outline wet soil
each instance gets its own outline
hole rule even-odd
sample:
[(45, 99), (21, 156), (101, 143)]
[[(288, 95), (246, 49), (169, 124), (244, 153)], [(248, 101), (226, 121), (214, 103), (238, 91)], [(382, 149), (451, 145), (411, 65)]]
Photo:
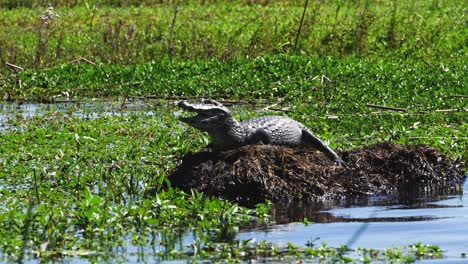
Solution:
[(196, 189), (210, 196), (215, 196), (249, 205), (269, 200), (273, 202), (316, 201), (346, 199), (379, 194), (404, 196), (409, 194), (438, 192), (451, 193), (460, 193), (465, 173), (462, 164), (459, 160), (452, 160), (431, 147), (420, 145), (405, 146), (386, 142), (338, 153), (350, 165), (349, 169), (335, 165), (321, 153), (310, 149), (294, 149), (280, 146), (262, 145), (246, 146), (236, 149), (224, 151), (205, 151), (187, 154), (183, 159), (181, 164), (169, 177), (172, 186), (187, 191)]

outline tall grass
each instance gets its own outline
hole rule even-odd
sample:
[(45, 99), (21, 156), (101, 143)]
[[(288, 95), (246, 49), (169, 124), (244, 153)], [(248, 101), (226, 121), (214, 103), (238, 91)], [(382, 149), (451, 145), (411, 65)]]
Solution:
[[(175, 0), (0, 0), (0, 7), (13, 9), (11, 8), (29, 7), (27, 8), (36, 7), (46, 7), (51, 4), (55, 6), (64, 7), (72, 7), (80, 5), (103, 6), (112, 6), (116, 7), (133, 6), (154, 6), (164, 4), (172, 4)], [(229, 1), (244, 5), (261, 5), (265, 6), (277, 2), (292, 4), (297, 4), (300, 0), (282, 0), (278, 1), (266, 0), (234, 0)], [(188, 4), (199, 4), (203, 5), (222, 2), (226, 2), (221, 0), (185, 0), (184, 2)]]
[[(0, 19), (0, 60), (27, 68), (43, 68), (69, 62), (83, 57), (95, 62), (128, 64), (158, 60), (169, 55), (174, 58), (191, 59), (253, 57), (266, 54), (297, 53), (312, 55), (342, 55), (355, 54), (370, 56), (432, 57), (449, 56), (453, 53), (462, 51), (466, 42), (464, 12), (464, 7), (454, 0), (449, 0), (435, 4), (426, 0), (406, 1), (349, 1), (311, 2), (304, 18), (297, 51), (293, 51), (303, 9), (303, 1), (291, 2), (272, 2), (266, 5), (246, 5), (239, 2), (230, 3), (180, 4), (176, 10), (173, 4), (160, 4), (149, 7), (109, 7), (102, 2), (98, 5), (79, 5), (77, 1), (69, 1), (70, 8), (39, 7), (32, 9), (2, 9)], [(8, 67), (3, 64), (0, 71), (5, 73)]]

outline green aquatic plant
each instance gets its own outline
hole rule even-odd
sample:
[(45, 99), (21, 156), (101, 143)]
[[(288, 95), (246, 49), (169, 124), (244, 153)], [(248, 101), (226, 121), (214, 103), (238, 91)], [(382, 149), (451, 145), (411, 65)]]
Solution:
[(456, 53), (444, 63), (451, 68), (447, 73), (443, 67), (431, 68), (419, 60), (410, 59), (345, 57), (293, 56), (280, 55), (260, 57), (253, 59), (239, 59), (222, 62), (218, 60), (194, 61), (178, 61), (160, 60), (156, 62), (128, 66), (116, 65), (66, 65), (46, 70), (23, 71), (14, 78), (21, 80), (21, 86), (14, 81), (5, 83), (0, 88), (0, 94), (11, 100), (39, 100), (49, 102), (65, 98), (98, 97), (160, 97), (185, 96), (226, 97), (251, 101), (265, 100), (271, 104), (289, 102), (295, 111), (310, 111), (313, 107), (318, 113), (329, 114), (354, 114), (376, 110), (368, 105), (376, 105), (399, 108), (401, 114), (441, 110), (462, 111), (466, 100), (463, 96), (466, 77), (461, 53)]
[[(146, 248), (155, 248), (153, 253), (162, 259), (222, 259), (243, 260), (260, 256), (267, 258), (311, 258), (325, 261), (336, 260), (347, 262), (356, 259), (349, 248), (342, 247), (338, 249), (322, 244), (318, 246), (311, 244), (305, 246), (290, 244), (285, 248), (265, 242), (256, 244), (252, 241), (238, 241), (235, 236), (243, 226), (253, 225), (268, 229), (271, 224), (270, 211), (271, 203), (259, 204), (253, 209), (247, 209), (230, 202), (206, 196), (194, 191), (188, 194), (171, 188), (166, 177), (188, 151), (199, 149), (208, 143), (198, 131), (189, 131), (178, 123), (174, 115), (176, 109), (159, 101), (146, 104), (142, 110), (120, 111), (120, 103), (102, 103), (95, 101), (92, 105), (85, 103), (56, 108), (52, 105), (45, 105), (43, 113), (29, 116), (14, 107), (3, 110), (9, 117), (7, 129), (0, 135), (0, 237), (0, 250), (2, 257), (11, 260), (27, 259), (36, 256), (44, 260), (71, 257), (96, 258), (114, 258), (113, 248), (131, 246)], [(441, 257), (440, 248), (419, 244), (407, 246), (405, 250), (395, 249), (380, 251), (379, 256), (394, 260), (407, 261), (418, 258)], [(350, 124), (338, 125), (334, 119), (319, 118), (317, 123), (328, 128), (321, 133), (333, 142), (351, 136), (332, 133), (349, 128)], [(401, 134), (396, 140), (405, 139), (417, 131), (424, 130), (432, 137), (436, 133), (450, 142), (450, 137), (461, 135), (463, 127), (443, 130), (431, 130), (420, 125), (410, 132)], [(379, 133), (384, 136), (394, 120), (392, 115), (387, 119), (384, 114), (378, 124), (386, 124)], [(247, 117), (258, 114), (245, 108), (234, 107), (233, 114)], [(376, 251), (363, 251), (363, 262), (375, 260)], [(360, 126), (369, 119), (356, 117), (354, 126)], [(463, 149), (447, 148), (448, 153), (455, 155)], [(181, 245), (186, 235), (191, 237), (189, 245)], [(440, 119), (453, 122), (458, 119)], [(98, 108), (101, 112), (90, 113)]]
[(376, 57), (387, 56), (405, 58), (409, 57), (424, 61), (431, 67), (438, 67), (438, 58), (447, 57), (464, 49), (464, 6), (457, 1), (397, 1), (311, 2), (302, 20), (303, 4), (296, 1), (273, 1), (265, 5), (258, 5), (256, 1), (186, 1), (178, 3), (175, 15), (173, 3), (155, 3), (151, 1), (93, 1), (53, 1), (54, 7), (25, 0), (19, 1), (29, 8), (14, 8), (13, 1), (2, 0), (0, 6), (11, 7), (2, 9), (2, 18), (0, 22), (0, 59), (11, 64), (0, 67), (0, 73), (6, 73), (10, 67), (23, 68), (40, 68), (56, 66), (66, 63), (113, 64), (132, 64), (159, 60), (166, 57), (195, 60), (215, 58), (223, 60), (246, 57), (253, 58), (270, 54), (293, 54), (345, 56), (352, 54)]
[[(164, 176), (177, 164), (178, 156), (183, 154), (191, 143), (168, 135), (182, 129), (172, 122), (173, 126), (166, 126), (167, 113), (150, 118), (143, 114), (104, 116), (94, 119), (69, 116), (57, 112), (50, 115), (33, 117), (24, 121), (21, 131), (8, 131), (0, 136), (1, 145), (0, 178), (2, 185), (0, 192), (2, 203), (0, 210), (0, 233), (2, 237), (2, 252), (8, 256), (17, 257), (25, 252), (49, 255), (53, 252), (87, 250), (101, 252), (108, 248), (129, 243), (137, 245), (141, 244), (160, 243), (169, 248), (174, 246), (179, 236), (192, 229), (198, 240), (213, 235), (224, 241), (229, 234), (224, 230), (235, 230), (236, 226), (252, 221), (255, 217), (255, 210), (249, 210), (228, 202), (224, 202), (194, 193), (190, 195), (171, 189), (164, 190), (163, 186), (168, 186)], [(160, 241), (153, 241), (158, 236), (164, 238)], [(265, 211), (260, 218), (265, 219)], [(28, 208), (28, 214), (23, 213)]]

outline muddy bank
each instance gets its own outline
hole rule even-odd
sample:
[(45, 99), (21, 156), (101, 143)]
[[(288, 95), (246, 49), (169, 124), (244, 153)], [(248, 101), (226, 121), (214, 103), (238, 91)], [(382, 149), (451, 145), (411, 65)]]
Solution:
[(216, 196), (246, 204), (254, 204), (268, 199), (274, 202), (295, 201), (315, 201), (352, 198), (364, 195), (383, 194), (402, 195), (443, 191), (453, 193), (458, 192), (463, 181), (464, 171), (460, 161), (453, 160), (441, 154), (433, 148), (421, 145), (405, 146), (385, 142), (369, 146), (339, 153), (342, 158), (350, 165), (350, 169), (337, 166), (318, 151), (303, 149), (293, 149), (285, 147), (263, 145), (249, 146), (227, 151), (205, 151), (186, 155), (181, 164), (169, 177), (172, 186), (188, 191), (193, 188), (206, 194)]

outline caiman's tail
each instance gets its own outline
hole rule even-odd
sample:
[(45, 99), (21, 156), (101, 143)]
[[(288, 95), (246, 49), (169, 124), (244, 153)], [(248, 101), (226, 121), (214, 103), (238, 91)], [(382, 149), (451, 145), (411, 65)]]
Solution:
[(346, 168), (350, 168), (346, 162), (341, 159), (335, 151), (330, 148), (322, 141), (310, 132), (310, 131), (303, 129), (302, 134), (303, 141), (308, 145), (320, 151), (326, 155), (329, 159), (337, 163), (337, 164)]

